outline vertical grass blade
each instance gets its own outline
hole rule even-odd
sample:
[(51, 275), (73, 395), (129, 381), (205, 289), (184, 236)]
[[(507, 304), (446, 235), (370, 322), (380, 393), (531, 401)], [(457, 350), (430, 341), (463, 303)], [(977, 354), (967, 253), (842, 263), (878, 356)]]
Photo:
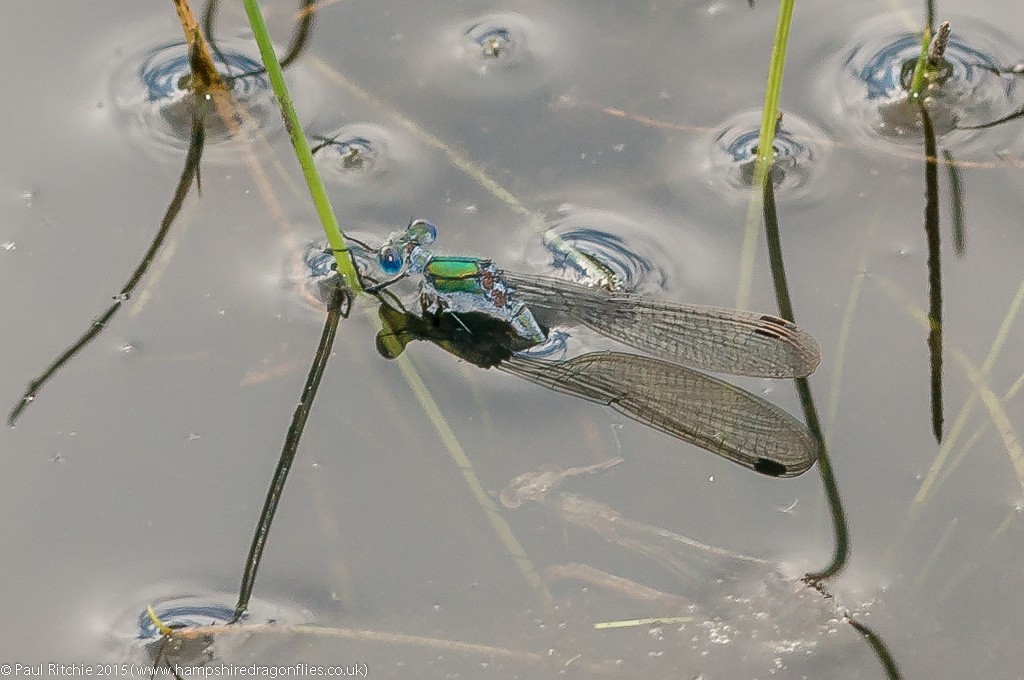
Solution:
[(315, 165), (308, 141), (299, 120), (285, 82), (281, 65), (274, 50), (257, 0), (242, 0), (272, 86), (279, 103), (284, 121), (327, 239), (335, 255), (338, 271), (352, 290), (357, 293), (362, 290), (356, 270), (347, 253), (346, 244), (324, 186)]
[(758, 227), (762, 211), (763, 188), (769, 177), (773, 156), (773, 146), (779, 110), (779, 104), (788, 39), (795, 0), (781, 0), (769, 68), (758, 145), (758, 152), (754, 168), (753, 185), (746, 218), (746, 225), (737, 286), (736, 307), (740, 309), (748, 308), (753, 275), (753, 269)]

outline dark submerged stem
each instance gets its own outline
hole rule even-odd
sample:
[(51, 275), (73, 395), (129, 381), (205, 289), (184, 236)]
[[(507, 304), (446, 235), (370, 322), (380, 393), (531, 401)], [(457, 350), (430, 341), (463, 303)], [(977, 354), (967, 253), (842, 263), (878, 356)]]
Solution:
[(228, 62), (216, 43), (213, 38), (216, 14), (219, 4), (219, 0), (209, 0), (204, 9), (202, 23), (202, 31), (206, 41), (219, 61), (225, 68), (229, 68)]
[(937, 149), (933, 125), (927, 109), (923, 104), (919, 104), (922, 120), (925, 148), (925, 184), (926, 188), (925, 227), (928, 247), (929, 327), (928, 345), (930, 358), (931, 414), (933, 433), (937, 441), (941, 442), (944, 417), (943, 410), (942, 376), (943, 360), (941, 267), (940, 258), (939, 207)]
[(847, 617), (846, 621), (866, 639), (876, 654), (890, 680), (901, 680), (903, 677), (900, 671), (897, 663), (891, 652), (886, 644), (870, 627), (851, 618)]
[(970, 130), (980, 130), (998, 126), (1011, 121), (1024, 117), (1024, 105), (1011, 113), (994, 120), (985, 123), (974, 125), (962, 125), (958, 126), (958, 129)]
[(300, 401), (294, 413), (273, 478), (269, 487), (245, 565), (234, 615), (230, 623), (238, 623), (246, 613), (273, 519), (298, 448), (299, 443), (323, 375), (332, 348), (340, 318), (346, 317), (351, 298), (348, 290), (343, 287), (339, 278), (331, 291), (325, 323), (319, 344), (305, 383)]
[[(290, 41), (284, 55), (280, 60), (281, 69), (287, 68), (303, 53), (312, 31), (316, 11), (317, 0), (300, 0), (298, 18)], [(219, 8), (220, 0), (209, 0), (204, 10), (203, 17), (203, 33), (220, 61), (227, 66), (227, 62), (213, 39), (216, 15)], [(231, 75), (228, 79), (233, 80), (265, 74), (267, 68), (260, 68), (238, 74)]]
[(147, 271), (163, 243), (172, 224), (179, 214), (192, 183), (197, 180), (205, 140), (204, 115), (205, 102), (200, 96), (196, 96), (192, 117), (192, 132), (184, 166), (172, 199), (165, 212), (159, 229), (142, 259), (128, 280), (114, 298), (115, 302), (99, 317), (92, 322), (87, 330), (70, 346), (66, 349), (38, 376), (30, 381), (24, 394), (8, 415), (7, 425), (13, 427), (23, 411), (34, 400), (41, 389), (65, 364), (92, 341), (106, 326), (120, 308), (124, 301), (128, 300)]
[[(835, 538), (835, 546), (832, 561), (822, 570), (805, 574), (803, 581), (827, 598), (832, 599), (823, 581), (837, 574), (844, 568), (849, 556), (849, 539), (848, 524), (824, 439), (808, 379), (799, 377), (795, 382), (808, 428), (819, 446), (819, 470), (830, 508)], [(790, 321), (795, 321), (784, 264), (773, 185), (770, 180), (764, 187), (764, 217), (769, 257), (780, 315)], [(855, 620), (847, 613), (844, 619), (867, 640), (878, 658), (890, 680), (901, 680), (902, 676), (894, 658), (883, 640), (867, 626)]]
[[(849, 556), (849, 534), (847, 521), (840, 494), (828, 453), (808, 378), (797, 378), (795, 384), (808, 428), (819, 447), (819, 471), (829, 504), (835, 540), (832, 560), (824, 569), (806, 574), (803, 579), (809, 583), (816, 583), (833, 576), (843, 569)], [(787, 320), (796, 322), (785, 271), (773, 184), (769, 181), (764, 184), (764, 220), (769, 258), (780, 315)]]

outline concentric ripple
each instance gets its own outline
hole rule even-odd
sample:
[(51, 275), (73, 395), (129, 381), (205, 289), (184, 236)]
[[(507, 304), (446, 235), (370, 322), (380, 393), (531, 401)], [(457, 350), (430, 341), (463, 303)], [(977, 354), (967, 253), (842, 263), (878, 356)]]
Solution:
[[(154, 660), (158, 654), (164, 660), (185, 665), (202, 664), (213, 660), (213, 641), (211, 637), (176, 640), (174, 646), (164, 645), (162, 635), (145, 607), (122, 615), (122, 620), (114, 631), (121, 644), (125, 644)], [(144, 596), (141, 601), (149, 603), (162, 623), (172, 629), (229, 625), (233, 617), (237, 594), (229, 593), (192, 591), (153, 599)], [(288, 604), (279, 605), (260, 600), (253, 600), (243, 623), (270, 623), (293, 624), (309, 620), (309, 614), (298, 607)]]
[[(667, 257), (668, 249), (658, 242), (651, 230), (637, 220), (609, 211), (577, 207), (569, 204), (562, 204), (548, 221), (549, 227), (541, 236), (543, 251), (530, 256), (540, 266), (553, 267), (561, 276), (589, 285), (602, 285), (611, 277), (622, 290), (635, 291), (651, 291), (664, 289), (673, 266)], [(536, 236), (531, 235), (529, 242), (537, 243)]]
[(345, 192), (345, 201), (350, 204), (384, 204), (398, 197), (416, 194), (426, 175), (419, 162), (421, 158), (416, 145), (404, 135), (379, 125), (355, 122), (324, 133), (311, 134), (311, 144), (317, 166), (325, 182)]
[[(907, 102), (907, 92), (920, 47), (920, 35), (912, 32), (893, 14), (871, 20), (853, 32), (851, 42), (822, 74), (824, 84), (832, 90), (833, 112), (839, 122), (869, 143), (922, 143), (922, 130), (919, 111)], [(1014, 110), (1020, 102), (1014, 78), (1001, 76), (999, 71), (1019, 58), (1019, 53), (1011, 52), (1013, 43), (996, 28), (971, 19), (953, 18), (952, 32), (940, 72), (940, 79), (926, 88), (924, 100), (937, 135), (944, 138), (945, 145), (964, 145), (981, 136), (980, 131), (961, 129), (993, 120)]]
[[(233, 604), (212, 602), (206, 598), (198, 596), (175, 596), (154, 603), (153, 608), (159, 619), (170, 628), (175, 629), (193, 627), (202, 627), (218, 625), (228, 625), (233, 617), (234, 609)], [(145, 610), (138, 614), (138, 640), (155, 640), (161, 637), (161, 633), (147, 611)]]
[[(746, 199), (753, 184), (753, 174), (757, 154), (761, 119), (761, 111), (749, 111), (738, 115), (727, 121), (703, 143), (709, 147), (702, 169), (706, 174), (710, 185), (731, 198)], [(824, 133), (796, 116), (786, 113), (777, 129), (773, 144), (774, 162), (771, 176), (776, 192), (791, 198), (805, 194), (814, 175), (822, 173), (827, 157), (827, 147)]]
[[(334, 285), (334, 279), (338, 276), (335, 257), (326, 241), (309, 242), (304, 248), (298, 248), (288, 257), (286, 278), (289, 283), (289, 288), (296, 290), (308, 307), (320, 317), (326, 305)], [(377, 271), (376, 251), (363, 249), (359, 244), (363, 239), (352, 234), (347, 234), (351, 254), (360, 275)], [(379, 236), (368, 235), (367, 239), (376, 245)]]
[(496, 101), (503, 101), (534, 91), (549, 83), (560, 67), (566, 63), (565, 55), (557, 55), (560, 45), (554, 31), (520, 14), (508, 13), (496, 13), (473, 18), (454, 27), (447, 32), (442, 44), (447, 46), (448, 54), (440, 64), (430, 64), (432, 71), (430, 78), (440, 78), (442, 87), (459, 96)]
[[(190, 71), (187, 45), (183, 42), (170, 42), (131, 55), (112, 80), (112, 98), (116, 108), (123, 116), (132, 138), (150, 151), (177, 156), (189, 146), (192, 133), (192, 118), (195, 101), (187, 87)], [(214, 55), (215, 65), (230, 85), (232, 94), (242, 110), (238, 123), (238, 135), (251, 136), (259, 129), (267, 133), (284, 128), (257, 53), (248, 46), (243, 47), (228, 41), (218, 45), (219, 53)], [(215, 151), (218, 145), (230, 138), (231, 133), (212, 105), (205, 114), (206, 151)]]
[(532, 59), (532, 55), (525, 45), (527, 34), (525, 21), (517, 15), (492, 15), (483, 18), (464, 30), (462, 41), (463, 51), (461, 57), (465, 64), (478, 74), (483, 75), (501, 69), (510, 70), (522, 66), (524, 62)]

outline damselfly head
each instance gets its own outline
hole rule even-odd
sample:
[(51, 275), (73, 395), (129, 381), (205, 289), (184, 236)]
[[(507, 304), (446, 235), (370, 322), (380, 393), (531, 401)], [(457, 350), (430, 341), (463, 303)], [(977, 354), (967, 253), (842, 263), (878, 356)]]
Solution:
[(407, 240), (422, 246), (426, 246), (431, 244), (436, 240), (437, 234), (437, 228), (432, 222), (421, 219), (411, 221), (405, 233)]

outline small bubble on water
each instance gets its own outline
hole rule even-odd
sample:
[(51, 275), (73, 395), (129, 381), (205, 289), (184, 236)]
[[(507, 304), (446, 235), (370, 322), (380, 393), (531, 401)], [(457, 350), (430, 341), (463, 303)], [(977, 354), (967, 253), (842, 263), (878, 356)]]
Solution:
[(551, 103), (550, 108), (556, 111), (561, 111), (570, 110), (576, 108), (578, 104), (577, 100), (569, 94), (561, 94)]
[(20, 199), (25, 203), (26, 207), (31, 207), (34, 203), (37, 196), (35, 191), (31, 190), (25, 190), (20, 194)]
[(132, 344), (126, 343), (119, 348), (122, 353), (129, 354), (134, 352), (135, 348)]
[(201, 435), (198, 433), (194, 432), (190, 432), (187, 437), (188, 442), (189, 441), (197, 441), (197, 440), (201, 439)]

